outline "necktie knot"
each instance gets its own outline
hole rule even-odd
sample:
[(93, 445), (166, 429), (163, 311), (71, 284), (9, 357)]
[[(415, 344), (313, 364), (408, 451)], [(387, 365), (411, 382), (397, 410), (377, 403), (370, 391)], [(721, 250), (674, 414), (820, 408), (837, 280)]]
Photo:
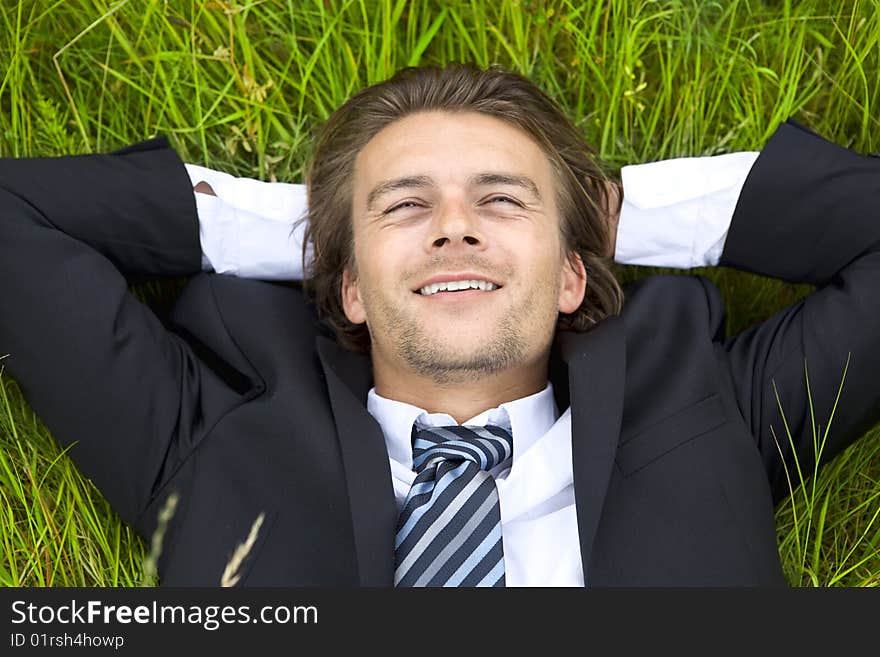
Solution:
[(482, 470), (487, 471), (511, 457), (513, 448), (512, 437), (509, 431), (497, 426), (458, 425), (420, 428), (414, 425), (412, 434), (413, 448), (413, 467), (418, 474), (431, 465), (443, 461), (463, 462), (468, 461), (474, 463)]

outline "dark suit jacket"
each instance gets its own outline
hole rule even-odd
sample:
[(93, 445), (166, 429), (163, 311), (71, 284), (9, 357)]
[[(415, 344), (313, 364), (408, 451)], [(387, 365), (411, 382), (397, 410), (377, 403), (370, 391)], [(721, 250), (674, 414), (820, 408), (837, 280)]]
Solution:
[[(194, 276), (164, 323), (128, 293), (126, 278), (196, 275), (200, 266), (198, 226), (191, 184), (176, 153), (160, 138), (107, 155), (0, 161), (0, 351), (31, 404), (79, 465), (134, 528), (149, 537), (165, 497), (175, 490), (181, 499), (165, 538), (159, 572), (167, 585), (216, 585), (235, 546), (244, 541), (258, 513), (266, 518), (240, 573), (245, 585), (391, 586), (396, 515), (388, 458), (380, 428), (364, 408), (371, 379), (369, 360), (339, 348), (296, 287), (204, 274)], [(880, 160), (852, 153), (790, 123), (772, 136), (748, 177), (734, 216), (720, 264), (819, 287), (817, 292), (737, 336), (725, 336), (725, 312), (719, 290), (703, 276), (653, 276), (627, 287), (624, 311), (586, 334), (560, 333), (551, 368), (560, 408), (572, 405), (572, 446), (578, 529), (584, 570), (589, 585), (784, 585), (775, 536), (773, 505), (787, 490), (784, 467), (770, 428), (776, 431), (790, 472), (794, 453), (808, 472), (814, 456), (805, 374), (807, 367), (816, 421), (827, 426), (847, 362), (848, 368), (822, 458), (828, 458), (880, 420)], [(777, 393), (794, 442), (787, 441)]]

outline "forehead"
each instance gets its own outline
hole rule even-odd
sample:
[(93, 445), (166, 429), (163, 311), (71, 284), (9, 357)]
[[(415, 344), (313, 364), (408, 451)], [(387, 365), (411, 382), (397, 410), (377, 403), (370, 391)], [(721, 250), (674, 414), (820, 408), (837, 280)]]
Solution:
[(552, 184), (552, 173), (549, 159), (533, 138), (517, 127), (497, 118), (473, 112), (430, 111), (411, 114), (388, 125), (373, 137), (355, 158), (355, 201), (364, 199), (369, 187), (380, 181), (409, 175), (426, 175), (439, 183), (460, 181), (484, 172), (500, 172), (528, 176), (542, 189), (549, 189)]

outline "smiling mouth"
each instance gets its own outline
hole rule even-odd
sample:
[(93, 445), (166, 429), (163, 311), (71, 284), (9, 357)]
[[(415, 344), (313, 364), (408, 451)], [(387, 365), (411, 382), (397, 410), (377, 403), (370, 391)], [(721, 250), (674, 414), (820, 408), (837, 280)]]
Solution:
[(425, 296), (432, 296), (444, 292), (449, 293), (476, 290), (490, 292), (500, 288), (501, 286), (485, 280), (463, 280), (459, 281), (449, 281), (429, 284), (415, 291), (418, 294)]

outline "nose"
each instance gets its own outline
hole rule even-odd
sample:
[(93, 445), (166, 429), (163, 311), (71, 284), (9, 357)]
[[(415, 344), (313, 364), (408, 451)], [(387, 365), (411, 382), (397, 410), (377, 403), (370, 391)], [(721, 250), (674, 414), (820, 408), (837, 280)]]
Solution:
[(476, 248), (480, 251), (486, 247), (486, 238), (482, 230), (480, 219), (475, 209), (467, 201), (456, 199), (446, 199), (437, 206), (425, 242), (426, 251), (432, 252), (442, 248), (446, 251), (452, 250)]

